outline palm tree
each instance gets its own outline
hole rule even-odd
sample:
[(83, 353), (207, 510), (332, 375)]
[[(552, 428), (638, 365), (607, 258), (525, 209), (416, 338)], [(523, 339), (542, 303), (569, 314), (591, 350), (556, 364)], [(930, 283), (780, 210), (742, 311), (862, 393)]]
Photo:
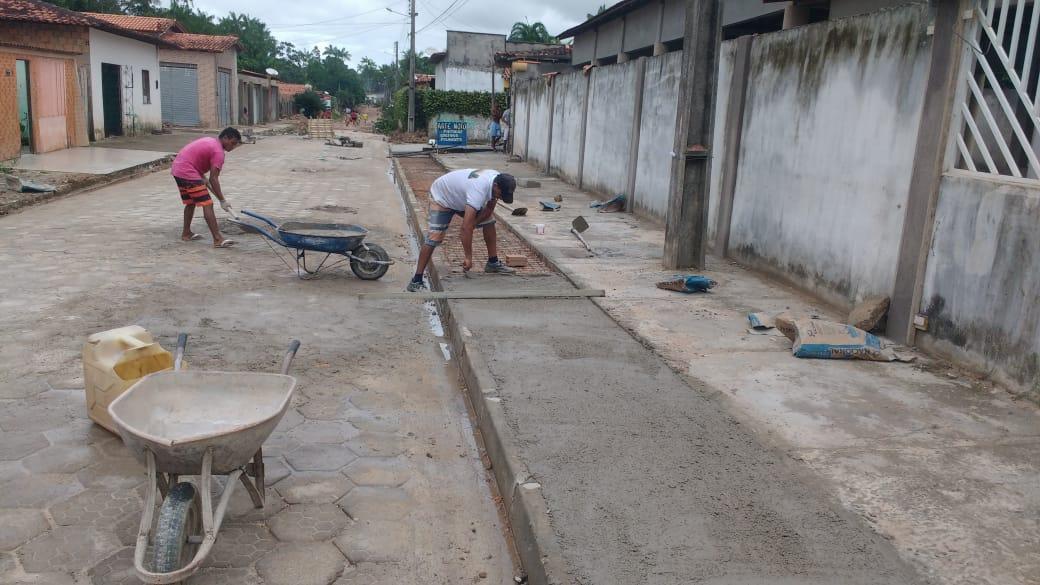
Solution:
[(549, 34), (544, 24), (540, 22), (529, 23), (525, 22), (516, 22), (513, 26), (508, 40), (516, 42), (526, 42), (556, 44), (558, 40)]

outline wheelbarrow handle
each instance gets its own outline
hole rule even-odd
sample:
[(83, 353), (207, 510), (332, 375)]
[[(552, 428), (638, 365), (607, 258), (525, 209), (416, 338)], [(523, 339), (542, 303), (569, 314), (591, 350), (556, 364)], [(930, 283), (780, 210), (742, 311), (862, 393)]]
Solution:
[(290, 343), (286, 351), (283, 361), (281, 371), (281, 375), (287, 375), (296, 354), (301, 344), (299, 340), (294, 339)]
[(279, 226), (272, 219), (257, 213), (245, 209), (241, 212), (247, 216), (260, 220), (277, 229)]
[(175, 355), (174, 364), (174, 371), (179, 371), (181, 368), (187, 342), (188, 335), (185, 333), (179, 333)]

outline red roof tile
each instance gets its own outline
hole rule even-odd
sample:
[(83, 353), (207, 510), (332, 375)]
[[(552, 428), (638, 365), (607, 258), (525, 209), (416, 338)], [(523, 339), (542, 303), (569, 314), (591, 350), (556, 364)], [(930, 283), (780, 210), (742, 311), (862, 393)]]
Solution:
[(98, 23), (87, 15), (64, 9), (57, 6), (36, 0), (0, 0), (0, 20), (4, 20), (64, 25), (85, 26), (94, 26)]
[(199, 51), (220, 53), (236, 47), (240, 47), (238, 36), (229, 35), (225, 36), (221, 35), (207, 35), (171, 32), (162, 35), (162, 39), (183, 50)]
[(306, 91), (306, 85), (302, 84), (298, 84), (280, 83), (278, 87), (280, 96), (294, 96)]
[(183, 28), (175, 19), (167, 18), (150, 17), (95, 13), (83, 13), (89, 16), (105, 21), (120, 28), (144, 33), (161, 34), (169, 32), (186, 32)]

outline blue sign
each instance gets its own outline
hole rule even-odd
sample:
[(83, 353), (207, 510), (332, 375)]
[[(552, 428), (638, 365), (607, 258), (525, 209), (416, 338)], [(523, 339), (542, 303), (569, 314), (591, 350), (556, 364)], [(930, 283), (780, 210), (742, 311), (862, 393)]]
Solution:
[(467, 123), (463, 121), (438, 121), (436, 127), (436, 145), (439, 147), (457, 147), (468, 145), (467, 127)]

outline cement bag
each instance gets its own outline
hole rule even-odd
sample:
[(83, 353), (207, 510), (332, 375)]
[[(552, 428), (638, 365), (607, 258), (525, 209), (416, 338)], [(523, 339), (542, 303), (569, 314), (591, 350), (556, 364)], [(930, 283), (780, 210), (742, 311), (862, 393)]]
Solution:
[(822, 359), (851, 359), (886, 362), (903, 360), (893, 349), (884, 347), (880, 338), (850, 325), (836, 323), (812, 319), (795, 320), (796, 335), (792, 351), (796, 357)]

